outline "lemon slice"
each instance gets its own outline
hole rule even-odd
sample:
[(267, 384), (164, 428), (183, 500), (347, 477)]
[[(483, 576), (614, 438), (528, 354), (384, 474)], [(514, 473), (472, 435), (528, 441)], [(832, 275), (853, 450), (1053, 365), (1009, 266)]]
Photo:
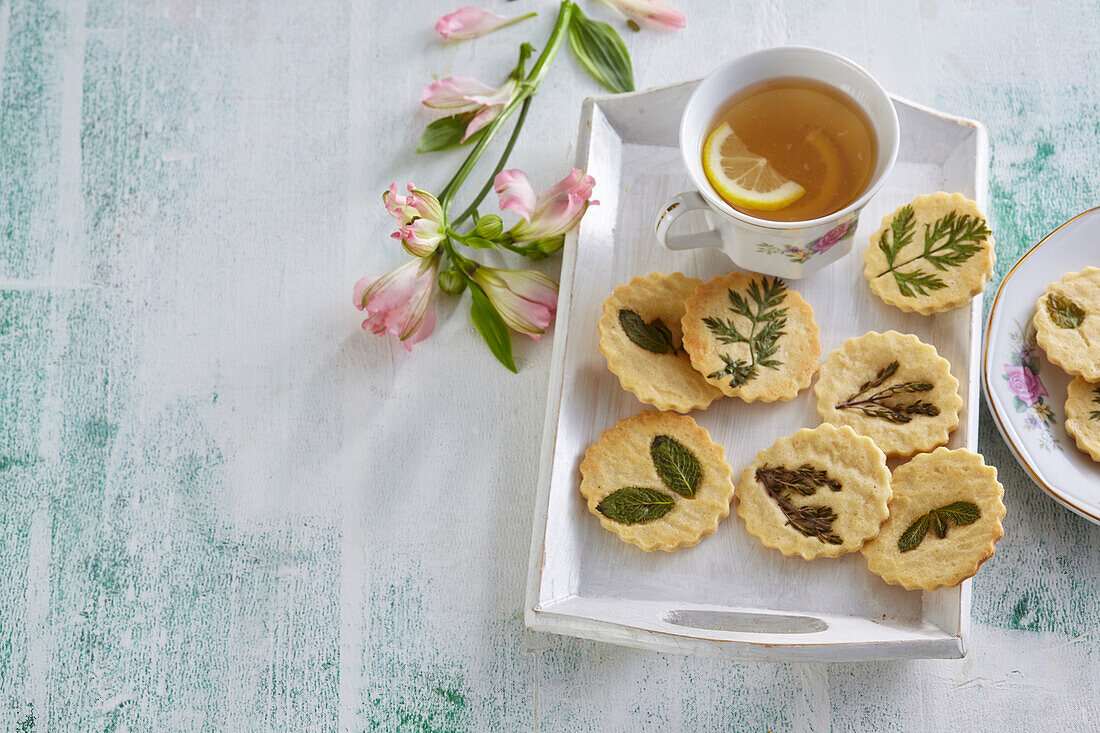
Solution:
[(766, 159), (751, 152), (734, 132), (728, 123), (722, 123), (708, 138), (703, 149), (703, 166), (708, 179), (718, 192), (731, 203), (747, 208), (772, 211), (784, 208), (799, 199), (806, 191), (801, 185), (784, 177), (770, 165)]

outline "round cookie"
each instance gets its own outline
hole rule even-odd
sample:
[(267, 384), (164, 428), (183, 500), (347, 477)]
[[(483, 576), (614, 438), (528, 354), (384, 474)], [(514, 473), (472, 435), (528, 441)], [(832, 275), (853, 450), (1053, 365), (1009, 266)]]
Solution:
[(881, 450), (890, 456), (909, 456), (946, 443), (951, 432), (958, 427), (962, 400), (958, 393), (959, 382), (950, 372), (950, 364), (931, 346), (920, 341), (916, 336), (889, 331), (885, 333), (872, 332), (849, 339), (828, 355), (814, 388), (817, 399), (817, 410), (824, 422), (835, 425), (848, 425), (858, 433), (874, 440)]
[(825, 424), (813, 429), (801, 429), (792, 436), (779, 439), (770, 447), (758, 453), (754, 462), (743, 471), (735, 493), (738, 499), (738, 513), (745, 521), (747, 530), (764, 544), (789, 556), (800, 555), (808, 561), (821, 556), (833, 557), (859, 550), (868, 539), (875, 536), (888, 514), (887, 503), (891, 495), (890, 475), (883, 452), (868, 438), (857, 435), (851, 428)]
[(617, 534), (624, 541), (648, 550), (668, 551), (697, 544), (702, 538), (715, 532), (720, 521), (728, 516), (733, 489), (723, 448), (711, 441), (709, 434), (690, 417), (673, 413), (644, 411), (635, 416), (621, 420), (613, 427), (603, 432), (597, 442), (588, 448), (580, 467), (581, 477), (580, 491), (587, 501), (589, 511), (599, 517), (603, 527)]
[(873, 293), (887, 303), (905, 311), (927, 315), (963, 306), (984, 289), (992, 274), (995, 261), (994, 240), (983, 215), (974, 202), (957, 193), (938, 192), (934, 194), (922, 195), (883, 218), (881, 226), (871, 237), (870, 246), (862, 253), (865, 264), (864, 274)]
[(1081, 271), (1067, 274), (1059, 281), (1051, 284), (1037, 302), (1034, 320), (1037, 342), (1044, 350), (1048, 359), (1068, 373), (1092, 382), (1100, 381), (1100, 268), (1088, 267)]
[(821, 349), (812, 309), (798, 293), (787, 289), (782, 279), (732, 271), (699, 286), (686, 302), (682, 321), (683, 343), (690, 356), (693, 367), (726, 395), (739, 397), (747, 402), (790, 400), (808, 386), (817, 368)]
[(1074, 438), (1079, 449), (1086, 453), (1095, 461), (1100, 462), (1100, 383), (1091, 383), (1077, 376), (1069, 383), (1067, 400), (1065, 404), (1066, 417), (1065, 426), (1067, 433)]
[(889, 504), (890, 514), (877, 537), (866, 544), (862, 550), (870, 570), (890, 584), (929, 591), (955, 586), (976, 573), (983, 562), (993, 556), (995, 543), (1003, 536), (1002, 520), (1006, 512), (1003, 502), (1003, 487), (997, 480), (996, 468), (984, 464), (982, 457), (965, 450), (938, 449), (933, 452), (919, 455), (896, 469), (892, 477), (893, 496)]
[(616, 375), (624, 389), (633, 393), (640, 401), (664, 410), (687, 411), (705, 408), (722, 393), (707, 382), (692, 366), (686, 351), (682, 348), (681, 319), (684, 313), (684, 303), (702, 281), (679, 273), (665, 274), (657, 272), (646, 276), (635, 277), (627, 284), (617, 287), (603, 305), (603, 314), (598, 324), (600, 351), (604, 354), (610, 371)]

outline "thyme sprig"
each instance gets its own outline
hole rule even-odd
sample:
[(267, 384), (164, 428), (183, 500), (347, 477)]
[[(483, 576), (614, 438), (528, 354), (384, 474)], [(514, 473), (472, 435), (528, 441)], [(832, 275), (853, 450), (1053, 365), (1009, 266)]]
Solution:
[(888, 404), (886, 401), (901, 394), (910, 394), (931, 391), (934, 387), (931, 383), (914, 381), (901, 383), (885, 388), (863, 399), (858, 399), (870, 390), (880, 387), (896, 374), (900, 363), (895, 361), (879, 370), (875, 378), (862, 384), (859, 390), (845, 401), (836, 405), (836, 409), (856, 409), (871, 417), (876, 417), (897, 424), (908, 424), (915, 415), (936, 416), (940, 414), (940, 410), (935, 404), (921, 400), (906, 404)]
[(750, 360), (736, 359), (727, 354), (719, 354), (725, 364), (724, 368), (708, 374), (708, 378), (730, 378), (730, 387), (739, 387), (758, 376), (760, 367), (778, 369), (783, 363), (773, 357), (778, 351), (778, 340), (785, 332), (787, 308), (781, 306), (786, 296), (785, 282), (781, 279), (764, 277), (761, 281), (752, 280), (747, 290), (748, 300), (741, 293), (727, 289), (731, 312), (750, 320), (748, 335), (740, 333), (732, 318), (705, 317), (702, 321), (721, 344), (744, 343), (748, 345)]
[(791, 499), (796, 494), (807, 496), (814, 495), (818, 488), (827, 487), (835, 493), (843, 489), (840, 482), (829, 477), (826, 471), (814, 468), (811, 464), (804, 464), (797, 469), (791, 469), (781, 466), (771, 467), (766, 464), (755, 472), (755, 477), (764, 487), (767, 492), (777, 503), (787, 518), (787, 523), (806, 537), (815, 537), (823, 543), (838, 545), (844, 541), (832, 531), (832, 524), (838, 518), (836, 513), (829, 505), (811, 506), (796, 506)]
[[(1100, 404), (1100, 386), (1097, 386), (1094, 391), (1093, 403)], [(1090, 412), (1089, 417), (1091, 420), (1095, 420), (1100, 421), (1100, 410), (1094, 410)]]
[(889, 229), (880, 237), (878, 245), (886, 258), (888, 267), (876, 277), (892, 274), (900, 293), (905, 296), (926, 295), (930, 292), (947, 287), (946, 283), (934, 273), (918, 267), (907, 271), (898, 269), (922, 259), (936, 270), (943, 271), (960, 266), (981, 250), (983, 244), (991, 233), (982, 217), (967, 215), (960, 215), (954, 210), (931, 224), (925, 224), (923, 249), (920, 254), (901, 262), (896, 261), (903, 249), (913, 241), (916, 227), (914, 212), (910, 205), (905, 205), (895, 216)]

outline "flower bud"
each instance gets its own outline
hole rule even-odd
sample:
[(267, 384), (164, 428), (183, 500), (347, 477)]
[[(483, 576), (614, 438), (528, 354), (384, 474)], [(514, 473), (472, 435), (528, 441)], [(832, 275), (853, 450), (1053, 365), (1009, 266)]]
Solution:
[(538, 240), (535, 244), (538, 250), (545, 255), (553, 254), (561, 250), (564, 244), (564, 235), (546, 239)]
[(458, 295), (462, 293), (466, 286), (466, 281), (455, 269), (447, 269), (439, 272), (437, 279), (441, 291), (449, 295)]
[(502, 220), (499, 216), (490, 214), (481, 217), (478, 221), (474, 229), (475, 234), (486, 239), (493, 240), (500, 236), (503, 232), (503, 225)]

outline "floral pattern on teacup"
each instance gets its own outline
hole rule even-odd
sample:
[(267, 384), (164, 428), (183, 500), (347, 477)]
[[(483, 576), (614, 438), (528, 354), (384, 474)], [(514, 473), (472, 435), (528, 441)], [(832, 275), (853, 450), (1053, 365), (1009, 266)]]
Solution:
[(1013, 395), (1013, 406), (1018, 413), (1025, 413), (1023, 424), (1030, 431), (1037, 432), (1040, 446), (1046, 450), (1063, 449), (1053, 429), (1056, 422), (1055, 414), (1045, 399), (1050, 396), (1039, 375), (1040, 369), (1035, 330), (1029, 322), (1026, 326), (1016, 321), (1017, 329), (1012, 338), (1015, 348), (1010, 357), (1010, 364), (1005, 364), (1002, 377), (1006, 380), (1009, 390)]
[(856, 229), (858, 225), (858, 219), (854, 218), (836, 226), (817, 239), (804, 246), (786, 245), (776, 245), (768, 243), (760, 243), (757, 247), (758, 252), (766, 254), (781, 254), (796, 263), (804, 263), (815, 255), (825, 253), (838, 243), (854, 235)]

